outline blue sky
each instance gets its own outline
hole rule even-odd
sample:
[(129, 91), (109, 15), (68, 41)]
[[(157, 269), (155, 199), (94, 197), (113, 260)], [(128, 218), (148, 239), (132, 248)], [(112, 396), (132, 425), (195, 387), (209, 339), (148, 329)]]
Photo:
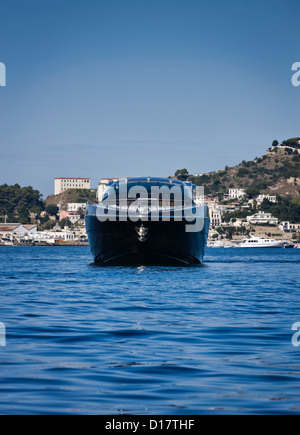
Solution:
[(300, 1), (256, 0), (203, 0), (10, 0), (1, 4), (0, 27), (0, 61), (7, 65), (7, 87), (0, 87), (0, 183), (32, 185), (46, 196), (53, 192), (53, 177), (90, 177), (95, 188), (100, 177), (135, 176), (171, 176), (177, 168), (187, 167), (191, 173), (206, 172), (262, 155), (275, 138), (279, 140), (300, 135), (300, 89), (291, 86), (292, 64), (300, 60), (299, 29)]

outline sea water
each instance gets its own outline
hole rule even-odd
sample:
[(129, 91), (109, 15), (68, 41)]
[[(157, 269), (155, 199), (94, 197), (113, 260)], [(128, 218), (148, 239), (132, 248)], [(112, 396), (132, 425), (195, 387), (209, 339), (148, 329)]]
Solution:
[(83, 247), (0, 247), (0, 322), (5, 339), (0, 347), (0, 414), (182, 414), (275, 413), (300, 414), (300, 348), (291, 327), (300, 320), (300, 250), (268, 249), (208, 249), (204, 267), (181, 268), (175, 267), (127, 267), (101, 268), (93, 266), (89, 248)]

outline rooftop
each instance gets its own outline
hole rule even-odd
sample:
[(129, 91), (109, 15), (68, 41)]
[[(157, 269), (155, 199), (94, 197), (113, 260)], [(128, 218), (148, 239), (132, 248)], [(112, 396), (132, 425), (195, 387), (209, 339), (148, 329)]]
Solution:
[(12, 225), (2, 226), (1, 224), (0, 229), (2, 231), (12, 231), (20, 226), (18, 225)]
[(64, 180), (62, 179), (71, 180), (90, 180), (90, 178), (82, 178), (66, 177), (56, 177), (55, 180)]

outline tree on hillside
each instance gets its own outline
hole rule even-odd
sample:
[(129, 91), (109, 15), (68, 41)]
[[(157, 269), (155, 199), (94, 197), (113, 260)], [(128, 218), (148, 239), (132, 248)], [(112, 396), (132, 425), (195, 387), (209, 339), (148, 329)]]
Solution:
[(187, 169), (185, 167), (184, 169), (180, 169), (175, 172), (175, 177), (182, 181), (186, 181), (189, 175), (189, 173)]
[(298, 223), (300, 220), (300, 200), (295, 198), (294, 199), (281, 197), (279, 195), (278, 199), (278, 203), (275, 204), (270, 202), (266, 199), (262, 202), (261, 208), (263, 211), (268, 212), (282, 221), (289, 221), (292, 223)]
[(279, 144), (280, 143), (276, 140), (274, 140), (272, 144), (273, 147), (277, 147)]
[(66, 219), (62, 219), (59, 223), (60, 226), (63, 230), (66, 227), (72, 228), (74, 226), (71, 221), (67, 218)]
[(44, 230), (51, 230), (55, 227), (56, 223), (56, 221), (50, 221), (50, 220), (44, 224), (43, 229)]
[(300, 139), (298, 136), (297, 138), (293, 138), (286, 140), (282, 142), (282, 146), (288, 146), (294, 148), (300, 148)]
[(21, 188), (18, 184), (11, 186), (5, 184), (0, 186), (0, 215), (8, 215), (8, 220), (11, 222), (19, 222), (25, 224), (30, 222), (30, 218), (29, 213), (33, 209), (35, 214), (40, 214), (45, 208), (42, 200), (42, 196), (39, 191), (35, 190), (30, 186)]
[(259, 189), (258, 189), (254, 187), (249, 187), (251, 188), (246, 189), (246, 193), (250, 199), (252, 199), (258, 196), (260, 193)]
[(50, 204), (46, 207), (46, 211), (48, 215), (52, 216), (56, 216), (59, 211), (59, 207), (58, 209), (57, 205), (53, 204)]
[(243, 167), (241, 168), (239, 168), (237, 175), (237, 176), (242, 178), (250, 174), (251, 172), (247, 169)]

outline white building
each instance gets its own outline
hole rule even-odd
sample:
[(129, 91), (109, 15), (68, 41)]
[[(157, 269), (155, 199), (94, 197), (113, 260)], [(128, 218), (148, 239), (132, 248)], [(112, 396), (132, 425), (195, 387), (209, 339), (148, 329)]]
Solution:
[(213, 227), (220, 227), (222, 223), (221, 214), (220, 210), (215, 209), (215, 210), (210, 209), (210, 213), (211, 225)]
[(15, 238), (28, 236), (37, 232), (37, 226), (35, 225), (24, 225), (17, 223), (9, 223), (5, 224), (1, 223), (0, 226), (0, 239), (3, 238), (7, 238), (11, 240)]
[(290, 232), (290, 222), (286, 221), (284, 221), (280, 223), (278, 227), (281, 230), (285, 232)]
[(101, 202), (104, 195), (108, 187), (108, 186), (111, 182), (115, 182), (119, 180), (119, 178), (102, 178), (99, 183), (98, 186), (97, 197), (99, 202)]
[(298, 224), (290, 224), (290, 231), (294, 233), (294, 232), (299, 233), (300, 233), (300, 223), (296, 223)]
[(257, 201), (260, 203), (262, 203), (266, 198), (269, 202), (276, 203), (277, 203), (277, 196), (275, 195), (270, 195), (266, 194), (268, 195), (260, 195), (257, 197)]
[(230, 189), (229, 192), (229, 200), (236, 199), (240, 199), (246, 197), (246, 194), (245, 189)]
[(196, 191), (194, 193), (194, 200), (197, 205), (204, 205), (205, 203), (205, 197), (204, 195), (200, 190), (199, 193), (197, 188)]
[(57, 195), (62, 193), (67, 190), (72, 189), (91, 189), (91, 187), (90, 178), (55, 178), (55, 185), (54, 194)]
[(256, 225), (263, 224), (274, 225), (278, 225), (279, 221), (277, 218), (273, 217), (270, 213), (260, 212), (258, 213), (257, 213), (252, 216), (248, 216), (247, 219), (248, 223), (253, 224), (258, 224)]
[(30, 239), (37, 243), (42, 242), (44, 242), (50, 244), (55, 244), (56, 241), (74, 241), (79, 240), (75, 234), (75, 232), (67, 231), (52, 232), (50, 231), (45, 231), (43, 232), (38, 232), (30, 237)]
[(300, 223), (293, 224), (289, 222), (285, 221), (286, 222), (281, 222), (279, 225), (279, 229), (280, 229), (285, 232), (292, 233), (299, 233), (300, 231)]
[(71, 223), (74, 224), (79, 221), (80, 221), (81, 217), (80, 215), (72, 214), (70, 214), (67, 219), (70, 220)]
[(84, 212), (86, 210), (87, 206), (87, 204), (85, 203), (68, 203), (67, 211), (70, 212), (78, 212), (81, 208)]

